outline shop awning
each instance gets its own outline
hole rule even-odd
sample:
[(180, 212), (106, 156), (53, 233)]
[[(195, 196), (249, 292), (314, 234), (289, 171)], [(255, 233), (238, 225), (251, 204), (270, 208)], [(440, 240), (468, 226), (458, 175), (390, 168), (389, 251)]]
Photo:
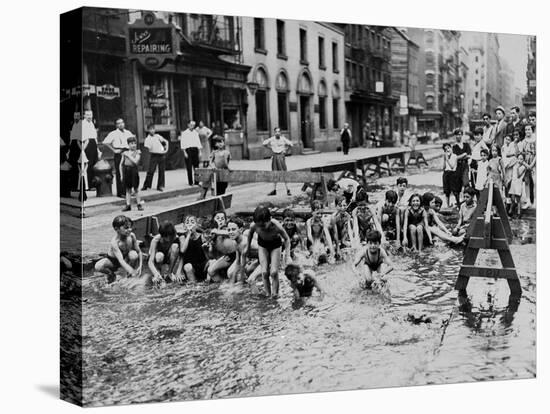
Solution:
[(227, 88), (244, 89), (246, 89), (246, 84), (239, 82), (231, 80), (218, 79), (214, 79), (213, 82), (214, 85)]

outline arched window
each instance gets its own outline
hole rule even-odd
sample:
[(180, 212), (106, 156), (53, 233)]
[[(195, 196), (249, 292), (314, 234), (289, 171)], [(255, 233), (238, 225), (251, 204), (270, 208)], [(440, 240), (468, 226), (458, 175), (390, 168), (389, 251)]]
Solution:
[(319, 99), (319, 125), (320, 129), (327, 129), (326, 114), (327, 87), (324, 80), (320, 80), (318, 91)]
[(288, 84), (288, 79), (285, 73), (282, 70), (278, 75), (276, 81), (277, 98), (278, 116), (278, 127), (282, 130), (288, 130), (289, 128), (288, 121), (289, 117), (288, 96), (289, 87)]
[(311, 79), (308, 73), (307, 72), (303, 72), (299, 79), (298, 90), (299, 93), (308, 94), (312, 94), (313, 92)]
[(340, 88), (337, 82), (335, 82), (332, 89), (332, 110), (333, 128), (339, 128), (339, 106), (340, 92)]
[(434, 97), (432, 96), (427, 96), (426, 99), (426, 110), (430, 110), (430, 111), (434, 110)]
[(268, 77), (266, 72), (263, 67), (258, 67), (255, 73), (254, 80), (258, 84), (258, 88), (255, 93), (256, 113), (256, 122), (258, 131), (269, 131), (268, 117), (269, 119), (268, 110)]

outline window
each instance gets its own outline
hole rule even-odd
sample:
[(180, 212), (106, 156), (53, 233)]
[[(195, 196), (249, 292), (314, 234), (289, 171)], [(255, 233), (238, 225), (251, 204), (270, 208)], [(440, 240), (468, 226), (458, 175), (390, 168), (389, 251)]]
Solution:
[(319, 64), (319, 68), (324, 69), (326, 68), (325, 63), (325, 47), (324, 38), (319, 36), (318, 41), (318, 54)]
[(426, 61), (426, 66), (429, 67), (433, 67), (435, 64), (434, 53), (430, 51), (427, 51), (425, 55)]
[(479, 86), (479, 81), (477, 78), (475, 81), (475, 85), (476, 87)]
[(326, 83), (322, 80), (319, 85), (319, 92), (318, 90), (319, 98), (319, 125), (320, 129), (325, 129), (327, 128), (326, 111), (326, 100), (327, 92)]
[(478, 99), (479, 98), (479, 94), (476, 90), (475, 94), (475, 98)]
[(144, 72), (142, 79), (143, 84), (144, 114), (146, 124), (152, 123), (156, 125), (168, 125), (172, 124), (171, 83), (168, 76), (159, 74), (152, 72)]
[(475, 56), (475, 62), (479, 62), (479, 56)]
[(337, 73), (339, 71), (338, 54), (338, 43), (334, 42), (332, 44), (332, 64), (333, 72)]
[(478, 73), (479, 75), (479, 71), (477, 68), (475, 71), (476, 76)]
[(257, 131), (269, 131), (268, 118), (268, 86), (267, 75), (263, 68), (258, 68), (255, 75), (255, 80), (258, 84), (258, 88), (255, 94), (256, 112)]
[(277, 20), (276, 24), (277, 28), (277, 52), (278, 56), (284, 56), (286, 55), (285, 34), (285, 22), (281, 20)]
[(434, 110), (434, 98), (432, 96), (428, 96), (427, 98), (426, 96), (426, 109), (429, 110)]
[(346, 65), (345, 69), (345, 73), (346, 89), (349, 89), (351, 86), (351, 61), (347, 60), (346, 59), (345, 65)]
[(426, 75), (426, 86), (432, 87), (434, 86), (434, 82), (435, 78), (434, 74), (430, 73)]
[(283, 130), (289, 130), (288, 119), (289, 119), (288, 112), (288, 81), (286, 76), (282, 71), (278, 76), (276, 81), (277, 97), (278, 119), (278, 124), (277, 126)]
[(264, 20), (261, 18), (254, 18), (254, 41), (255, 49), (258, 50), (264, 51), (265, 49), (265, 45), (264, 24)]
[(359, 65), (359, 85), (361, 89), (363, 89), (364, 83), (364, 67), (363, 65)]
[(332, 111), (333, 122), (332, 124), (334, 129), (339, 128), (339, 106), (340, 90), (338, 84), (335, 83), (333, 87), (332, 94)]
[(299, 33), (300, 47), (300, 59), (301, 63), (307, 63), (307, 33), (305, 29), (300, 29)]

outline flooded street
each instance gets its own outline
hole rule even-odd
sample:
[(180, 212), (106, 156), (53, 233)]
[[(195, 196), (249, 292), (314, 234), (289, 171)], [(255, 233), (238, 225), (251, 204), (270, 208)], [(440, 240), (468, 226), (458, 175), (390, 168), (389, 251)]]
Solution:
[[(251, 294), (249, 288), (235, 285), (167, 285), (159, 289), (145, 289), (138, 281), (124, 280), (110, 286), (85, 280), (83, 284), (83, 333), (84, 401), (87, 406), (309, 392), (500, 379), (530, 378), (535, 376), (536, 326), (535, 301), (536, 295), (535, 220), (512, 220), (514, 243), (511, 248), (524, 293), (519, 303), (508, 303), (508, 284), (502, 280), (472, 278), (468, 286), (468, 300), (458, 299), (454, 286), (462, 258), (461, 249), (449, 249), (440, 242), (418, 255), (391, 248), (395, 269), (389, 276), (389, 293), (383, 294), (362, 290), (349, 262), (317, 268), (317, 276), (328, 295), (322, 300), (316, 297), (303, 301), (293, 300), (287, 280), (281, 280), (281, 298), (272, 301)], [(479, 260), (490, 266), (501, 266), (496, 252), (481, 251)], [(386, 187), (374, 189), (373, 199), (379, 199)], [(420, 193), (431, 188), (416, 188)]]

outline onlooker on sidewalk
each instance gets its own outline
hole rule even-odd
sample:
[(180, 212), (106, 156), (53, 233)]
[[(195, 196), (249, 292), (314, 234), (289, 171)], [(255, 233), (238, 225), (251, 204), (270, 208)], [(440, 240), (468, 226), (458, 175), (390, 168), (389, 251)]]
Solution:
[[(288, 148), (293, 146), (293, 143), (285, 137), (281, 135), (281, 131), (279, 127), (274, 128), (275, 135), (263, 141), (263, 145), (270, 148), (272, 152), (272, 171), (287, 171), (285, 156)], [(267, 195), (276, 195), (277, 182), (274, 183), (273, 191)], [(286, 182), (284, 182), (287, 191), (287, 195), (290, 196), (291, 195), (290, 191)]]
[(344, 123), (344, 125), (340, 133), (340, 138), (342, 143), (343, 155), (347, 155), (349, 151), (350, 143), (352, 136), (352, 134), (348, 123)]
[(497, 146), (502, 147), (504, 143), (504, 137), (508, 134), (512, 135), (513, 129), (510, 131), (508, 130), (508, 126), (504, 118), (505, 114), (505, 110), (502, 106), (498, 106), (495, 111), (496, 118), (496, 123), (493, 128), (494, 128), (493, 137), (493, 141)]
[(123, 178), (123, 182), (125, 189), (126, 207), (121, 211), (131, 211), (131, 202), (132, 190), (135, 196), (138, 210), (143, 210), (143, 206), (139, 194), (139, 181), (138, 166), (141, 156), (141, 151), (137, 149), (137, 141), (135, 137), (129, 137), (127, 141), (128, 146), (128, 150), (122, 153), (122, 159), (119, 166), (119, 173)]
[(195, 121), (189, 121), (187, 129), (181, 133), (179, 140), (180, 140), (181, 147), (184, 153), (189, 185), (194, 185), (194, 169), (199, 168), (199, 162), (202, 146), (200, 140), (199, 134), (195, 128)]
[(210, 160), (211, 148), (215, 148), (215, 145), (210, 146), (210, 138), (214, 132), (204, 125), (203, 121), (199, 121), (199, 125), (197, 128), (197, 130), (202, 147), (201, 161), (204, 168), (208, 167)]
[(97, 144), (97, 130), (94, 123), (92, 110), (84, 110), (84, 118), (81, 123), (82, 127), (81, 132), (82, 133), (81, 137), (83, 145), (82, 147), (88, 162), (87, 175), (87, 182), (89, 186), (92, 182), (93, 178), (93, 168), (100, 156)]
[(116, 179), (116, 188), (118, 197), (125, 197), (125, 189), (122, 180), (120, 168), (119, 168), (122, 157), (122, 153), (128, 149), (127, 139), (131, 137), (135, 137), (135, 135), (128, 130), (125, 129), (125, 124), (123, 118), (118, 118), (115, 122), (116, 128), (107, 135), (103, 141), (103, 144), (109, 148), (114, 154), (114, 160)]
[(142, 191), (149, 189), (152, 185), (153, 175), (158, 165), (157, 191), (164, 191), (165, 181), (165, 172), (166, 154), (169, 148), (169, 142), (160, 135), (156, 133), (154, 124), (150, 124), (148, 127), (148, 134), (143, 145), (149, 150), (150, 155), (149, 166), (145, 181), (143, 186)]

